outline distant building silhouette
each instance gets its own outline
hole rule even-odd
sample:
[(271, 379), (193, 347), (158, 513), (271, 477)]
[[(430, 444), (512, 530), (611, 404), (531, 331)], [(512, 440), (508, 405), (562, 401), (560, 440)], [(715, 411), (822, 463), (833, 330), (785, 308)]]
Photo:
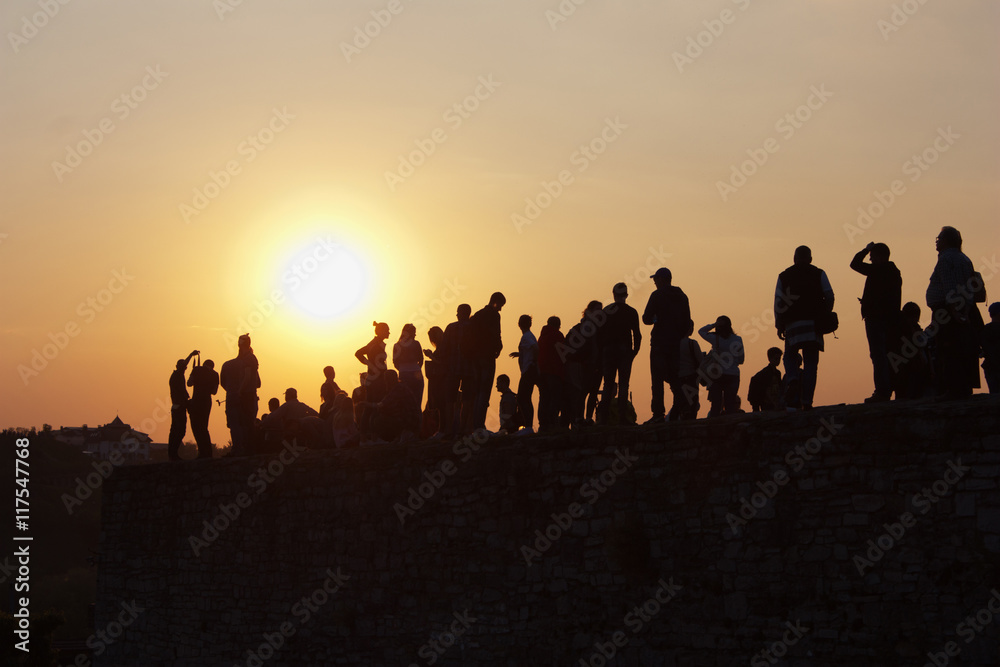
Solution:
[(61, 427), (53, 432), (54, 439), (74, 447), (98, 460), (107, 460), (114, 455), (123, 457), (127, 463), (147, 463), (151, 461), (151, 439), (149, 435), (136, 430), (116, 416), (111, 422), (94, 428), (84, 427)]

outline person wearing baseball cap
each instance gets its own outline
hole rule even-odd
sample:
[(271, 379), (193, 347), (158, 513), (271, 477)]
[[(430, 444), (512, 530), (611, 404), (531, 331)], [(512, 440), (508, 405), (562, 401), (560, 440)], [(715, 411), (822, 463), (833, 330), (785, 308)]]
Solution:
[(678, 376), (680, 341), (686, 337), (691, 317), (688, 297), (680, 288), (672, 285), (672, 274), (668, 268), (662, 266), (651, 276), (657, 289), (650, 295), (642, 317), (643, 323), (653, 327), (650, 338), (650, 366), (652, 382), (651, 419), (645, 423), (660, 423), (665, 422), (664, 383), (670, 383), (675, 405), (681, 405), (685, 400)]

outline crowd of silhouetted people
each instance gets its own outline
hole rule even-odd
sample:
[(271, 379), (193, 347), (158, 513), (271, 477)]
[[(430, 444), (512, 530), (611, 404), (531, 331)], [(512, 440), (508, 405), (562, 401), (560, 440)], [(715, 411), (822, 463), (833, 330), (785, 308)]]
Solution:
[[(802, 245), (794, 251), (793, 264), (779, 274), (774, 295), (774, 326), (783, 346), (766, 349), (766, 366), (750, 378), (745, 406), (740, 397), (740, 367), (747, 361), (743, 340), (726, 314), (696, 329), (708, 348), (704, 351), (696, 338), (688, 298), (666, 267), (651, 275), (655, 286), (641, 315), (627, 303), (629, 289), (623, 282), (612, 286), (612, 302), (589, 301), (564, 335), (561, 318), (549, 316), (535, 338), (531, 315), (521, 315), (517, 323), (522, 335), (511, 357), (517, 359), (519, 376), (515, 389), (509, 376), (496, 374), (496, 362), (503, 350), (500, 313), (507, 299), (498, 291), (474, 314), (469, 304), (458, 305), (455, 322), (426, 331), (429, 348), (422, 347), (414, 324), (405, 324), (389, 355), (390, 326), (374, 321), (374, 337), (354, 354), (365, 369), (351, 394), (337, 386), (334, 367), (324, 367), (318, 411), (299, 400), (296, 388), (286, 389), (283, 402), (271, 397), (267, 412), (258, 418), (259, 364), (248, 335), (239, 336), (237, 354), (216, 372), (212, 360), (201, 363), (198, 350), (178, 361), (169, 382), (173, 408), (167, 454), (176, 461), (189, 416), (199, 458), (211, 458), (214, 450), (207, 427), (213, 399), (221, 385), (234, 456), (277, 451), (289, 440), (315, 448), (335, 448), (421, 439), (451, 440), (484, 430), (492, 393), (499, 393), (499, 434), (524, 435), (539, 432), (585, 428), (593, 424), (635, 425), (636, 413), (630, 399), (631, 371), (644, 339), (639, 322), (651, 327), (648, 344), (652, 394), (650, 423), (697, 419), (702, 388), (707, 388), (708, 417), (744, 412), (811, 410), (824, 338), (840, 326), (827, 273), (812, 264), (811, 249)], [(961, 234), (953, 227), (943, 227), (936, 240), (938, 256), (925, 297), (931, 322), (921, 327), (921, 308), (913, 302), (901, 304), (902, 277), (884, 243), (870, 243), (853, 257), (849, 267), (867, 277), (860, 302), (873, 370), (874, 392), (865, 403), (931, 397), (967, 399), (980, 384), (979, 359), (991, 393), (1000, 393), (1000, 302), (989, 306), (990, 323), (985, 323), (977, 305), (987, 300), (983, 278), (963, 252)], [(192, 357), (196, 362), (185, 383), (185, 372)], [(671, 388), (671, 405), (666, 405), (665, 386)], [(756, 330), (748, 323), (740, 331)]]

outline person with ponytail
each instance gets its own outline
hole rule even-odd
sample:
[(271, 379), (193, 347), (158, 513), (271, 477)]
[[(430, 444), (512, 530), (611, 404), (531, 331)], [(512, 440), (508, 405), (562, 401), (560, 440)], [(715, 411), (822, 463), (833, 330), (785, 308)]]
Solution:
[[(378, 403), (385, 395), (385, 381), (384, 376), (387, 366), (386, 341), (391, 333), (388, 324), (374, 321), (375, 335), (369, 343), (356, 351), (355, 356), (362, 364), (366, 364), (367, 370), (362, 388), (364, 392), (364, 401), (368, 403)], [(359, 427), (363, 435), (369, 433), (370, 410), (364, 409), (359, 417)]]

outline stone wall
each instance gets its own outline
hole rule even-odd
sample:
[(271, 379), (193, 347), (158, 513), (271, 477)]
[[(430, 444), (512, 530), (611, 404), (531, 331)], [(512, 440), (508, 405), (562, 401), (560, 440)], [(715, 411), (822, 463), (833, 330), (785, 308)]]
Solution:
[(146, 466), (118, 470), (105, 485), (96, 627), (120, 630), (97, 661), (104, 665), (765, 665), (878, 665), (999, 664), (1000, 595), (1000, 401), (979, 396), (969, 402), (833, 407), (790, 415), (748, 415), (632, 429), (597, 428), (578, 434), (367, 448), (338, 452), (285, 450), (282, 455)]

